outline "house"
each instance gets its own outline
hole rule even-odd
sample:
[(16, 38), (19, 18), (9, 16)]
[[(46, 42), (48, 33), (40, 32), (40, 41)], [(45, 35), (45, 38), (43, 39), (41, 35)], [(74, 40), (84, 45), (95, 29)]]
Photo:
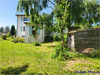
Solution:
[[(30, 15), (27, 19), (24, 14), (23, 16), (22, 14), (20, 15), (21, 14), (16, 14), (17, 18), (17, 36), (20, 37), (25, 38), (25, 43), (32, 43), (36, 41), (35, 37), (31, 34), (34, 34), (34, 25), (33, 27), (30, 23), (29, 25), (30, 19)], [(45, 33), (44, 30), (45, 30), (43, 25), (43, 29), (38, 29), (38, 33), (37, 40), (39, 42), (44, 42)]]

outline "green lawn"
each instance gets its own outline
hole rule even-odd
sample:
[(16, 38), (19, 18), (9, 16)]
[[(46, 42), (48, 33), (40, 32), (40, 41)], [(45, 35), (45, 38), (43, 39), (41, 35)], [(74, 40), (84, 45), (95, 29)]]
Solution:
[[(9, 75), (15, 74), (19, 75), (17, 74), (24, 75), (69, 75), (82, 74), (80, 73), (75, 73), (75, 71), (100, 71), (100, 59), (98, 58), (75, 58), (72, 60), (60, 61), (56, 59), (51, 59), (51, 57), (50, 57), (54, 49), (54, 46), (56, 46), (58, 42), (48, 43), (42, 43), (42, 46), (35, 46), (32, 44), (19, 43), (15, 43), (11, 42), (11, 40), (10, 39), (4, 40), (3, 41), (0, 37), (0, 69), (2, 70), (0, 70), (2, 75), (6, 75), (10, 74)], [(94, 73), (89, 73), (89, 75), (93, 74)], [(87, 75), (87, 73), (83, 73), (86, 75)]]

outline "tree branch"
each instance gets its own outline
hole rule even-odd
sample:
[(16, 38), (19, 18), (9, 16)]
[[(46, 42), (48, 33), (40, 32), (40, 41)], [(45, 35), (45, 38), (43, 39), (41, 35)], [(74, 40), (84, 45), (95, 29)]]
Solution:
[(55, 6), (55, 4), (49, 0), (48, 1)]
[(49, 7), (52, 9), (55, 9), (50, 6)]

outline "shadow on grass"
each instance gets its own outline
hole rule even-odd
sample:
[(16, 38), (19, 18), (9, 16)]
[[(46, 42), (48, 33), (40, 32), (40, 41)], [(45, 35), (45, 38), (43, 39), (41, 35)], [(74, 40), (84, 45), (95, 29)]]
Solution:
[(57, 45), (50, 45), (52, 46), (47, 46), (50, 47), (55, 47)]
[(45, 74), (39, 73), (32, 73), (27, 75), (48, 75), (46, 72)]
[(24, 65), (20, 67), (14, 67), (16, 68), (10, 67), (6, 69), (1, 69), (1, 73), (6, 75), (10, 75), (14, 74), (12, 75), (17, 74), (18, 75), (22, 72), (25, 72), (26, 70), (29, 66), (29, 64), (25, 64), (27, 65)]

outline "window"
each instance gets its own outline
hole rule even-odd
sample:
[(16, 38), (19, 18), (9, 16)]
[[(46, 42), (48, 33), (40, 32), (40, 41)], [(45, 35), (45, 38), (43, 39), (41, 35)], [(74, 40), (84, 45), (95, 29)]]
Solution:
[(28, 21), (28, 19), (26, 18), (24, 18), (24, 21)]
[(25, 25), (23, 28), (23, 31), (25, 31)]
[(20, 29), (21, 27), (21, 31), (25, 31), (25, 26), (21, 26)]
[(20, 27), (21, 31), (23, 31), (22, 26)]
[(30, 17), (26, 18), (28, 20), (26, 21), (30, 21)]
[[(29, 26), (29, 35), (32, 35), (30, 34), (34, 35), (36, 33), (35, 28), (34, 26)], [(37, 34), (40, 35), (40, 29), (38, 29)]]
[(23, 34), (22, 37), (25, 37)]
[[(32, 27), (32, 33), (33, 35), (37, 32), (34, 30), (35, 28), (33, 25)], [(40, 29), (38, 29), (37, 34), (40, 35)]]
[(21, 21), (23, 21), (23, 18), (21, 16)]

